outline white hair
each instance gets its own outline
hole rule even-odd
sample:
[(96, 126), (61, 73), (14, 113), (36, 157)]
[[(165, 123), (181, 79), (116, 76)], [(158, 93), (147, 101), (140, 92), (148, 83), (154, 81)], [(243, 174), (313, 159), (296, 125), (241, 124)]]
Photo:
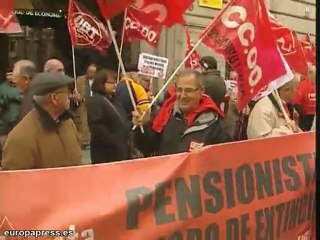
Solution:
[(57, 59), (50, 59), (45, 63), (44, 68), (44, 72), (49, 72), (55, 69), (55, 67), (57, 64), (61, 64), (63, 67), (63, 63)]
[(15, 72), (21, 76), (26, 76), (30, 78), (33, 78), (36, 73), (36, 70), (35, 65), (32, 61), (24, 59), (22, 60), (17, 61), (14, 65)]

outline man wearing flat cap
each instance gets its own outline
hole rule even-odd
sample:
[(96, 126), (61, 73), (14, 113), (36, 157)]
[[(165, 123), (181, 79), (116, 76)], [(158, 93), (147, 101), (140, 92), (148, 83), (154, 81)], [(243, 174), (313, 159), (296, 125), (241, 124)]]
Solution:
[(48, 168), (75, 166), (81, 164), (81, 150), (79, 142), (77, 138), (77, 131), (68, 111), (70, 106), (70, 92), (68, 85), (73, 83), (73, 79), (65, 75), (55, 73), (45, 72), (37, 75), (31, 83), (31, 87), (35, 108), (28, 113), (10, 133), (3, 150), (2, 159), (2, 170), (18, 170)]

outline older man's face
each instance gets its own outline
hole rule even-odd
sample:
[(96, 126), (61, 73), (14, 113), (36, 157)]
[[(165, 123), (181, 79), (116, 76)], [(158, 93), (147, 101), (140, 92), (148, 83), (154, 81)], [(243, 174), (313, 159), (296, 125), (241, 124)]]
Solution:
[(12, 76), (12, 83), (16, 85), (18, 88), (24, 92), (25, 92), (29, 89), (30, 81), (29, 77), (27, 76), (22, 76), (20, 73), (20, 67), (16, 65), (15, 64), (13, 69)]
[(60, 112), (62, 113), (70, 108), (70, 101), (71, 93), (69, 88), (67, 87), (64, 87), (60, 88), (51, 93), (52, 99), (51, 97), (52, 102), (56, 107), (58, 111), (62, 111)]
[(51, 72), (57, 72), (62, 74), (66, 74), (65, 73), (64, 65), (59, 61), (56, 62), (52, 65)]
[(238, 80), (238, 76), (237, 72), (233, 71), (231, 71), (230, 74), (230, 80), (237, 81)]
[(97, 70), (95, 66), (91, 65), (93, 66), (89, 66), (87, 70), (87, 73), (86, 74), (88, 79), (93, 79), (95, 74)]
[(196, 109), (200, 102), (201, 97), (204, 92), (204, 87), (200, 85), (198, 80), (197, 80), (193, 74), (187, 76), (179, 77), (178, 78), (176, 82), (176, 87), (175, 89), (177, 98), (177, 102), (181, 110), (184, 114), (187, 114)]

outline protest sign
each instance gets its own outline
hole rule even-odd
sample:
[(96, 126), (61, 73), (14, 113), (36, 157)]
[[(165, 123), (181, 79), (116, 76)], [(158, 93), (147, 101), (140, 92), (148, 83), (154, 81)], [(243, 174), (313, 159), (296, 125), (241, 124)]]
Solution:
[(139, 54), (139, 60), (138, 65), (139, 73), (145, 75), (158, 78), (165, 79), (168, 66), (168, 64), (169, 60), (166, 58), (153, 55), (144, 53)]
[(223, 5), (223, 0), (199, 0), (199, 6), (211, 8), (216, 9), (221, 9)]
[[(4, 230), (64, 230), (66, 235), (73, 231), (76, 235), (71, 238), (56, 237), (36, 238), (50, 240), (76, 239), (87, 240), (102, 240), (111, 239), (130, 240), (153, 239), (158, 240), (177, 239), (181, 240), (220, 239), (315, 239), (315, 147), (315, 133), (303, 133), (289, 136), (216, 145), (188, 154), (172, 155), (117, 163), (44, 170), (5, 172), (0, 172), (0, 238)], [(13, 238), (1, 237), (5, 240)]]

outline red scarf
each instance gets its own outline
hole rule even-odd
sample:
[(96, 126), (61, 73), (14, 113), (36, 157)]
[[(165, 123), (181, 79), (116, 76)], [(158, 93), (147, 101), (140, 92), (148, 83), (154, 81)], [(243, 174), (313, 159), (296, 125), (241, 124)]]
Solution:
[[(207, 111), (211, 111), (217, 113), (219, 117), (225, 118), (224, 117), (224, 115), (222, 111), (214, 102), (209, 96), (205, 95), (203, 95), (197, 108), (193, 111), (189, 113), (186, 119), (187, 126), (191, 126), (196, 119), (199, 115), (199, 114), (204, 112)], [(176, 98), (175, 94), (169, 98), (162, 106), (154, 120), (152, 127), (155, 132), (160, 133), (168, 122), (172, 114), (176, 100)]]
[(174, 84), (170, 84), (168, 87), (167, 91), (169, 95), (169, 97), (171, 97), (175, 95), (175, 85)]

